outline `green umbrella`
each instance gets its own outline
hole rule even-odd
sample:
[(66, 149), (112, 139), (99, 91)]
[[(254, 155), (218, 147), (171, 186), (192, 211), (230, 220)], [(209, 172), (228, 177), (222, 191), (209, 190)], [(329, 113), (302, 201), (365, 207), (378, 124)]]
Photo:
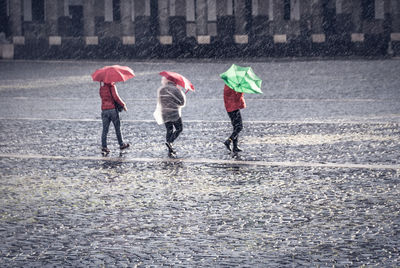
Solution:
[(243, 67), (233, 64), (228, 70), (219, 76), (224, 80), (225, 84), (237, 92), (262, 94), (261, 87), (262, 80), (254, 73), (251, 67)]

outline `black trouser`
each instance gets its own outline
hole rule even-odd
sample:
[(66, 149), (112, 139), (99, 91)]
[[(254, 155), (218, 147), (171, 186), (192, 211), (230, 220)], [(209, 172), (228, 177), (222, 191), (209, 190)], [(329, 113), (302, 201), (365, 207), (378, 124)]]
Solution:
[(242, 119), (241, 114), (239, 109), (231, 112), (228, 112), (229, 118), (230, 116), (231, 123), (233, 127), (233, 131), (230, 137), (231, 140), (237, 143), (238, 138), (239, 134), (243, 128)]
[[(167, 132), (166, 135), (166, 141), (170, 143), (174, 142), (175, 139), (179, 136), (183, 129), (182, 119), (180, 117), (179, 119), (173, 122), (166, 122), (165, 124)], [(174, 128), (175, 126), (175, 130), (174, 132)]]

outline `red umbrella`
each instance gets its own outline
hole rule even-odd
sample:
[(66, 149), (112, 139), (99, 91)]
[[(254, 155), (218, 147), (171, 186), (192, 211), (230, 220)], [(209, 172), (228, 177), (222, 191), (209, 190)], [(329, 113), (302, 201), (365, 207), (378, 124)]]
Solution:
[(126, 66), (114, 65), (111, 66), (106, 66), (100, 69), (98, 69), (91, 75), (93, 80), (93, 81), (97, 81), (106, 83), (117, 82), (125, 81), (136, 76), (135, 75), (132, 69)]
[(180, 74), (179, 74), (175, 72), (168, 71), (164, 71), (159, 73), (160, 75), (165, 77), (169, 80), (182, 87), (186, 89), (186, 94), (189, 90), (193, 91), (195, 90), (193, 84), (186, 78)]

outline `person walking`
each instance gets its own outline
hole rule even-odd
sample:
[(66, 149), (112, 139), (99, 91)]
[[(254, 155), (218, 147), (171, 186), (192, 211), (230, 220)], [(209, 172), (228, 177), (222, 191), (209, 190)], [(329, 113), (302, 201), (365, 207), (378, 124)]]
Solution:
[(103, 126), (101, 140), (102, 147), (101, 149), (103, 154), (107, 155), (110, 151), (107, 146), (107, 137), (109, 129), (110, 123), (112, 122), (114, 126), (117, 138), (121, 151), (127, 148), (131, 145), (123, 142), (121, 131), (121, 125), (119, 115), (119, 113), (116, 108), (117, 104), (124, 108), (123, 110), (127, 111), (127, 106), (119, 96), (115, 83), (103, 83), (100, 87), (99, 92), (101, 99), (101, 110), (102, 124)]
[(232, 152), (237, 153), (242, 151), (242, 149), (238, 147), (238, 140), (239, 134), (243, 128), (242, 118), (241, 116), (240, 109), (246, 108), (246, 104), (244, 98), (244, 93), (237, 92), (230, 88), (229, 86), (225, 85), (223, 94), (225, 107), (232, 124), (233, 128), (233, 132), (230, 136), (224, 143), (227, 149)]
[(158, 124), (164, 124), (166, 128), (166, 145), (168, 149), (169, 156), (174, 156), (176, 152), (173, 147), (173, 143), (179, 136), (183, 129), (183, 125), (181, 115), (181, 109), (185, 106), (186, 102), (186, 97), (183, 91), (179, 88), (175, 82), (167, 79), (166, 77), (162, 76), (161, 81), (162, 86), (158, 89), (157, 94), (157, 106), (155, 111), (154, 116)]
[[(243, 67), (232, 63), (232, 66), (225, 72), (219, 75), (225, 84), (224, 91), (224, 99), (225, 107), (233, 127), (233, 131), (231, 135), (224, 143), (228, 150), (237, 153), (243, 151), (238, 146), (238, 140), (239, 134), (243, 128), (242, 119), (240, 109), (246, 108), (246, 104), (244, 98), (244, 93), (262, 94), (261, 87), (262, 80), (255, 74), (251, 67)], [(233, 147), (230, 147), (232, 143)]]

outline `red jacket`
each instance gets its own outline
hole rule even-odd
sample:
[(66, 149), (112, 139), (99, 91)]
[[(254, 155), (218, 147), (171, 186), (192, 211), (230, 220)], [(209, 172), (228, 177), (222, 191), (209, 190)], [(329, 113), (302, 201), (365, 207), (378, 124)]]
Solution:
[(105, 84), (104, 85), (100, 87), (99, 93), (101, 98), (101, 108), (102, 110), (115, 109), (114, 101), (118, 102), (121, 106), (125, 106), (125, 104), (121, 99), (119, 96), (116, 88), (115, 85)]
[(240, 93), (235, 91), (226, 85), (224, 87), (224, 99), (225, 107), (227, 112), (231, 112), (240, 109), (245, 108), (246, 106), (244, 98), (244, 93)]

